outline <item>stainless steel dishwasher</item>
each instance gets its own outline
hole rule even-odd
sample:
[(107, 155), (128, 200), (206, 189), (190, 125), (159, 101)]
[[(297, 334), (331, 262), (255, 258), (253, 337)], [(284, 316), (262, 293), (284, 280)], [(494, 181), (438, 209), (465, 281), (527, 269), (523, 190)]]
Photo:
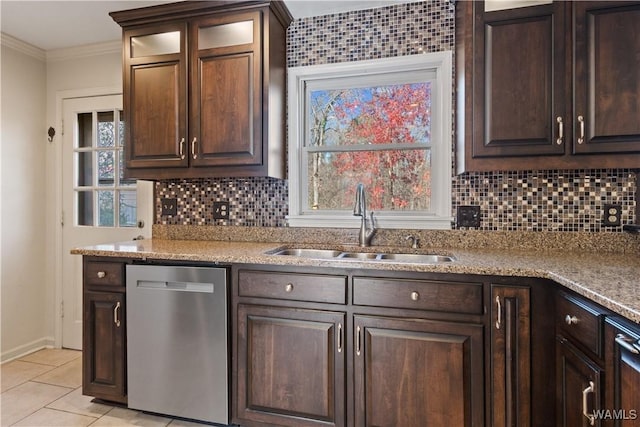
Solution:
[(221, 268), (150, 265), (128, 265), (126, 270), (127, 294), (127, 350), (128, 406), (134, 409), (223, 424), (229, 424), (228, 384), (227, 269)]

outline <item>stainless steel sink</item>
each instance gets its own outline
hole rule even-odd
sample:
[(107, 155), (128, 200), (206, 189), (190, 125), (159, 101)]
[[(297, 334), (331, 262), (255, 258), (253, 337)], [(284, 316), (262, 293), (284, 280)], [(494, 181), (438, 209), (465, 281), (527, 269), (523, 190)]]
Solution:
[(395, 253), (355, 252), (357, 251), (342, 251), (326, 249), (300, 248), (290, 248), (277, 251), (272, 255), (294, 256), (315, 259), (322, 259), (349, 260), (382, 261), (404, 263), (430, 264), (451, 262), (455, 261), (455, 257), (438, 254), (417, 254)]
[(358, 252), (343, 252), (338, 255), (338, 258), (343, 259), (351, 259), (372, 260), (378, 260), (381, 254), (376, 253)]
[(323, 249), (296, 248), (295, 248), (290, 249), (286, 249), (278, 251), (273, 255), (284, 255), (301, 257), (319, 259), (330, 259), (335, 258), (340, 255), (342, 251)]
[(381, 254), (380, 257), (381, 260), (388, 260), (398, 262), (428, 263), (437, 263), (450, 262), (454, 261), (454, 258), (450, 256), (433, 254)]

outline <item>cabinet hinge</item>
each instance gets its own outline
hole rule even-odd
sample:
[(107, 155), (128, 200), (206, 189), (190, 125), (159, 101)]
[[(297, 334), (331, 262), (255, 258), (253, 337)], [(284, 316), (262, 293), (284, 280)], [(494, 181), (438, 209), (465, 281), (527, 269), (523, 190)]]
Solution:
[(64, 224), (64, 211), (61, 211), (60, 222), (60, 224), (63, 228)]
[(61, 120), (61, 135), (64, 136), (64, 120)]
[(60, 308), (60, 312), (61, 318), (64, 318), (64, 301), (61, 301)]

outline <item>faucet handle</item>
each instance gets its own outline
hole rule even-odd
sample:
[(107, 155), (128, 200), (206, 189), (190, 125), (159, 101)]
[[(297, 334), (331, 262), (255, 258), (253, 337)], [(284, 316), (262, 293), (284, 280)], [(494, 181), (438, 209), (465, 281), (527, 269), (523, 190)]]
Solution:
[(409, 236), (406, 236), (405, 240), (411, 240), (412, 244), (411, 243), (411, 248), (415, 249), (419, 248), (419, 239), (417, 236), (411, 235), (407, 235)]

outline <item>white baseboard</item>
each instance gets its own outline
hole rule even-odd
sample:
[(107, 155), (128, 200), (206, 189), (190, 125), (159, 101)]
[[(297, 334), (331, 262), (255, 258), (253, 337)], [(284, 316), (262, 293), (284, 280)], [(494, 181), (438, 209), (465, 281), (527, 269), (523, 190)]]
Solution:
[(6, 351), (3, 351), (0, 356), (0, 363), (4, 363), (24, 356), (35, 351), (45, 348), (54, 348), (55, 341), (53, 337), (45, 337)]

